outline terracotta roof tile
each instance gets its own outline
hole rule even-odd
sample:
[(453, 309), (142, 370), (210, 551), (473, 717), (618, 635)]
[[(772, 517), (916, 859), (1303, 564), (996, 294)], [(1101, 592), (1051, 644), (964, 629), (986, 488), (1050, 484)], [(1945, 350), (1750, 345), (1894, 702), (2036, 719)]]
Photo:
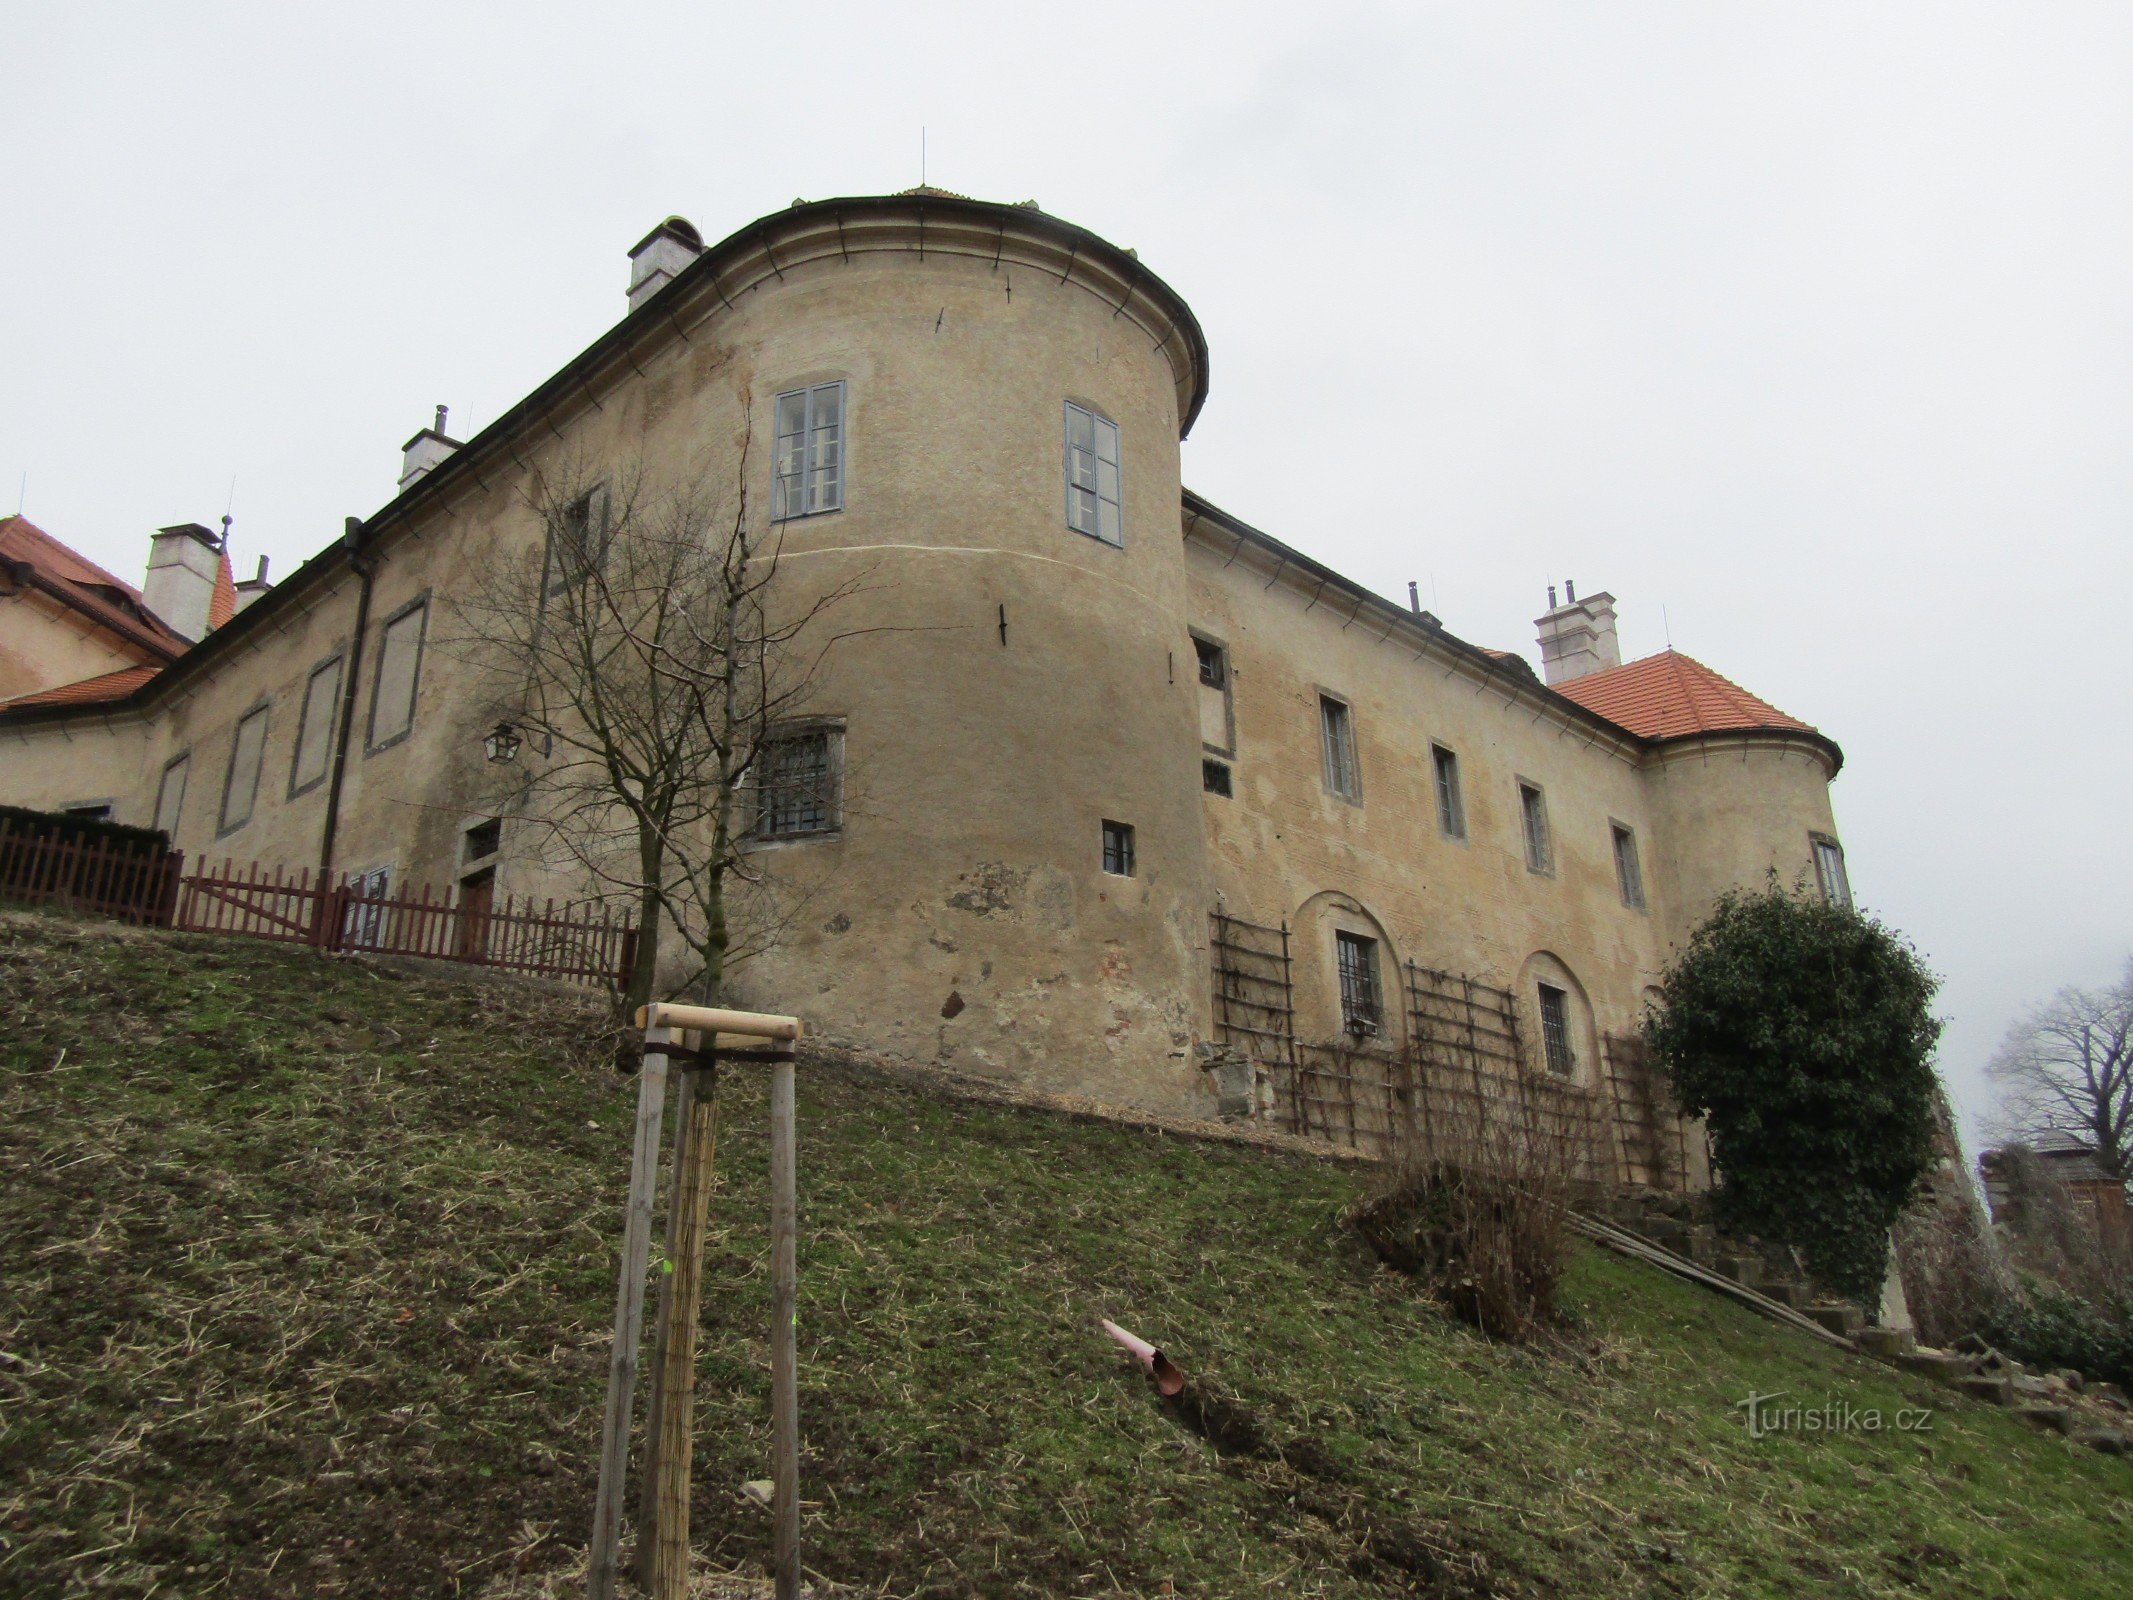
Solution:
[(0, 703), (0, 709), (10, 710), (46, 705), (95, 704), (123, 699), (162, 671), (161, 666), (135, 666), (20, 696)]
[(19, 563), (31, 569), (53, 595), (84, 616), (167, 661), (190, 646), (142, 604), (139, 590), (108, 572), (20, 516), (0, 519), (0, 561)]
[(208, 614), (208, 629), (212, 631), (226, 624), (235, 616), (237, 608), (237, 595), (232, 566), (227, 550), (223, 548), (218, 554), (217, 571)]
[(1555, 685), (1556, 691), (1588, 710), (1644, 738), (1661, 740), (1714, 732), (1771, 729), (1815, 733), (1812, 726), (1782, 712), (1690, 656), (1671, 650)]

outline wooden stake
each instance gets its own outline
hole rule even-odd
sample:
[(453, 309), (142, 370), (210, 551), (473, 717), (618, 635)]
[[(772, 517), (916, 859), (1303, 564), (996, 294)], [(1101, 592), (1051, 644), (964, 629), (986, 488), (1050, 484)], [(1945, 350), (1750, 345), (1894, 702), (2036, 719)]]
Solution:
[(776, 1600), (798, 1600), (800, 1577), (799, 1449), (795, 1325), (796, 1273), (796, 1151), (795, 1064), (789, 1057), (773, 1063), (771, 1088), (772, 1268), (773, 1272), (772, 1385), (773, 1505), (775, 1535), (774, 1572)]
[[(654, 1577), (658, 1497), (657, 1482), (661, 1431), (655, 1421), (647, 1427), (643, 1448), (634, 1569), (639, 1587), (650, 1591)], [(665, 1232), (665, 1259), (670, 1263), (676, 1259), (677, 1229), (683, 1175), (682, 1148), (695, 1101), (698, 1073), (684, 1070), (677, 1093), (675, 1157), (672, 1164)], [(663, 1414), (666, 1353), (674, 1280), (670, 1272), (661, 1275), (650, 1375), (647, 1417), (656, 1419)]]
[(651, 1526), (656, 1529), (652, 1590), (655, 1600), (687, 1600), (690, 1549), (690, 1494), (693, 1450), (693, 1393), (707, 1208), (714, 1174), (717, 1112), (715, 1066), (689, 1071), (688, 1080), (703, 1075), (678, 1126), (669, 1285), (661, 1334), (664, 1360), (658, 1379), (660, 1401), (650, 1418), (648, 1432), (656, 1439), (656, 1468), (646, 1468), (656, 1504)]
[(617, 1574), (617, 1555), (642, 1321), (645, 1274), (648, 1268), (652, 1216), (669, 1060), (661, 1047), (669, 1042), (668, 1029), (657, 1027), (646, 1029), (646, 1051), (640, 1071), (630, 1182), (628, 1193), (594, 1521), (588, 1560), (588, 1600), (613, 1600)]

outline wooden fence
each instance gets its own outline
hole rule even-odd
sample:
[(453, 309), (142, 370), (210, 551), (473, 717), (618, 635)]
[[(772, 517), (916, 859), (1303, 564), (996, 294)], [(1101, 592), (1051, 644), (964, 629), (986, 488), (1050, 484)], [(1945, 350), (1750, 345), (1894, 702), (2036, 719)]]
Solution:
[(589, 984), (622, 987), (634, 962), (638, 935), (629, 918), (594, 906), (507, 897), (501, 904), (459, 900), (427, 888), (395, 892), (343, 875), (329, 878), (225, 861), (219, 870), (200, 862), (187, 871), (180, 853), (137, 846), (128, 840), (68, 837), (64, 830), (39, 830), (0, 819), (0, 901), (65, 908), (175, 930), (255, 937), (335, 951), (422, 956)]

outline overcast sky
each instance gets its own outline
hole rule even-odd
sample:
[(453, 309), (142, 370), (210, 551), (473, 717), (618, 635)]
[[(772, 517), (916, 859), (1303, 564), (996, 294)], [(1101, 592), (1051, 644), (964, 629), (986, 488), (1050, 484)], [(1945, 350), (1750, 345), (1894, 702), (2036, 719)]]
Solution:
[(706, 5), (47, 5), (1, 0), (0, 485), (40, 525), (135, 581), (155, 526), (234, 513), (240, 572), (264, 552), (282, 573), (392, 495), (400, 444), (446, 402), (458, 437), (483, 426), (622, 314), (626, 248), (670, 211), (716, 238), (793, 199), (887, 191), (929, 181), (989, 200), (1028, 199), (1138, 251), (1194, 305), (1212, 344), (1212, 395), (1184, 455), (1189, 485), (1390, 596), (1411, 580), (1456, 633), (1528, 652), (1550, 580), (1616, 594), (1627, 655), (1675, 644), (1837, 738), (1849, 758), (1834, 795), (1857, 889), (1946, 975), (1943, 1066), (1975, 1128), (1983, 1064), (2011, 1018), (2064, 982), (2107, 982), (2133, 952), (2133, 748), (2123, 682), (2133, 606), (2133, 6), (2055, 3), (1252, 5)]

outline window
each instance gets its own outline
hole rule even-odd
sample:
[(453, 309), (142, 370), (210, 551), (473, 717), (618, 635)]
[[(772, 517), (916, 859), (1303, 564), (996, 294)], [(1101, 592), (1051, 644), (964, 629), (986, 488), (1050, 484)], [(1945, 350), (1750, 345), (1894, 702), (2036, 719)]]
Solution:
[(61, 806), (62, 814), (90, 821), (111, 821), (115, 805), (109, 801), (82, 801)]
[(1551, 1074), (1566, 1078), (1574, 1075), (1575, 1061), (1571, 1040), (1567, 991), (1542, 981), (1537, 985), (1544, 1055), (1547, 1069)]
[(1227, 797), (1233, 795), (1231, 768), (1224, 762), (1213, 759), (1202, 759), (1203, 791)]
[(1071, 402), (1065, 402), (1065, 482), (1067, 526), (1113, 546), (1123, 546), (1119, 433), (1116, 423)]
[(1383, 1022), (1382, 1001), (1378, 975), (1376, 940), (1344, 931), (1336, 931), (1335, 938), (1342, 1022), (1345, 1032), (1362, 1035), (1374, 1035), (1380, 1031)]
[(1549, 874), (1553, 872), (1552, 847), (1543, 791), (1536, 785), (1522, 781), (1518, 785), (1519, 791), (1526, 863), (1529, 871), (1538, 874)]
[(496, 854), (500, 846), (502, 819), (492, 818), (466, 828), (464, 835), (464, 861), (470, 863), (480, 861)]
[(182, 812), (189, 772), (190, 757), (188, 752), (173, 759), (164, 767), (159, 785), (153, 826), (174, 841)]
[(267, 724), (268, 706), (261, 704), (245, 714), (236, 725), (220, 816), (219, 833), (226, 834), (244, 825), (252, 817), (261, 770)]
[(1622, 903), (1631, 909), (1644, 910), (1646, 904), (1635, 835), (1629, 827), (1616, 822), (1612, 826), (1613, 848)]
[(383, 626), (371, 711), (368, 748), (374, 752), (403, 738), (411, 731), (419, 679), (420, 662), (426, 630), (427, 596), (397, 611)]
[(1195, 637), (1194, 642), (1198, 668), (1198, 680), (1203, 686), (1218, 689), (1226, 687), (1227, 677), (1225, 653), (1221, 646), (1211, 641)]
[(839, 381), (779, 394), (775, 403), (775, 440), (772, 520), (786, 520), (839, 510), (842, 506), (842, 480), (845, 384)]
[(1445, 746), (1432, 744), (1432, 763), (1437, 811), (1441, 834), (1448, 838), (1465, 839), (1466, 833), (1458, 760), (1457, 754)]
[(582, 581), (589, 573), (604, 568), (610, 531), (608, 487), (603, 483), (574, 500), (551, 519), (545, 595), (551, 597)]
[(1848, 908), (1853, 904), (1841, 845), (1832, 837), (1820, 834), (1810, 834), (1813, 857), (1819, 887), (1827, 900), (1836, 905)]
[(342, 944), (345, 949), (378, 949), (384, 945), (390, 908), (383, 904), (389, 893), (391, 872), (389, 868), (382, 867), (366, 872), (357, 872), (346, 882), (352, 898), (343, 911)]
[(1135, 870), (1134, 828), (1128, 825), (1105, 819), (1102, 823), (1102, 851), (1103, 871), (1108, 874), (1125, 877), (1133, 877)]
[(799, 838), (835, 832), (841, 825), (840, 759), (841, 730), (826, 723), (774, 730), (761, 744), (757, 765), (755, 836), (760, 839)]
[(1325, 785), (1335, 794), (1351, 801), (1360, 801), (1360, 787), (1350, 709), (1345, 702), (1323, 693), (1320, 700)]
[(301, 706), (288, 795), (292, 800), (317, 785), (326, 776), (337, 702), (340, 693), (342, 662), (338, 655), (312, 669)]

